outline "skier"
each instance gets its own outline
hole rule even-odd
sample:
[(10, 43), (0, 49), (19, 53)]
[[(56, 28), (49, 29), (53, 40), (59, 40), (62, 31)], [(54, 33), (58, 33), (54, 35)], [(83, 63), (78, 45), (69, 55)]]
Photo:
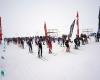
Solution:
[(81, 34), (80, 39), (82, 43), (82, 45), (85, 45), (84, 40), (84, 34)]
[(58, 39), (58, 44), (60, 44), (60, 37), (58, 37), (58, 38), (57, 41)]
[(22, 38), (20, 40), (21, 46), (24, 50), (24, 42)]
[(96, 35), (97, 41), (98, 42), (99, 42), (100, 34), (98, 31)]
[(66, 52), (70, 52), (69, 40), (68, 39), (65, 41), (66, 51)]
[(29, 47), (29, 52), (32, 53), (33, 53), (32, 48), (32, 42), (30, 38), (27, 43)]
[(88, 39), (86, 38), (88, 38), (86, 34), (84, 34), (84, 40), (85, 44), (88, 44)]
[(63, 38), (62, 38), (62, 44), (64, 48), (65, 39)]
[(52, 42), (49, 36), (48, 41), (48, 43), (49, 53), (52, 53)]
[(41, 58), (42, 56), (42, 43), (40, 38), (38, 41), (38, 57)]
[(78, 36), (76, 34), (76, 38), (74, 40), (75, 45), (75, 49), (78, 49), (78, 46), (80, 46), (80, 41)]

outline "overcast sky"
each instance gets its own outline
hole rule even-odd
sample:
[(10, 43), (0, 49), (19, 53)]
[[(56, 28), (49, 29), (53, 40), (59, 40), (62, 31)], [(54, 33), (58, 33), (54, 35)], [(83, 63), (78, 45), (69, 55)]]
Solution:
[[(100, 0), (0, 0), (0, 16), (2, 17), (2, 21), (3, 35), (4, 37), (13, 36), (25, 36), (30, 35), (30, 36), (38, 34), (40, 35), (44, 35), (44, 22), (46, 22), (48, 30), (49, 29), (55, 29), (55, 28), (59, 30), (59, 32), (68, 34), (70, 26), (75, 18), (76, 18), (76, 14), (78, 10), (79, 14), (79, 20), (80, 30), (88, 28), (92, 28), (95, 31), (97, 31), (98, 25), (98, 17), (100, 2)], [(76, 31), (74, 30), (74, 34), (75, 33)], [(74, 29), (76, 29), (76, 25), (75, 27)]]

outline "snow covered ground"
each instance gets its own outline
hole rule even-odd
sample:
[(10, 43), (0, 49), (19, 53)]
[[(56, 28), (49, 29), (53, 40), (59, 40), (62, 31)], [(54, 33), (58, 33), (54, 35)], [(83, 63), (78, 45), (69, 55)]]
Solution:
[(37, 46), (34, 46), (33, 44), (33, 53), (30, 53), (29, 54), (27, 44), (25, 48), (26, 49), (22, 49), (17, 46), (18, 45), (11, 44), (7, 46), (6, 45), (6, 50), (7, 51), (3, 52), (3, 46), (0, 45), (0, 55), (5, 57), (3, 58), (5, 59), (1, 59), (0, 57), (0, 66), (1, 70), (4, 70), (4, 76), (0, 75), (1, 79), (2, 80), (100, 80), (100, 42), (98, 43), (97, 43), (92, 39), (93, 40), (89, 41), (89, 44), (85, 45), (81, 45), (79, 49), (80, 50), (75, 50), (73, 44), (71, 44), (71, 53), (65, 52), (65, 47), (60, 47), (62, 46), (57, 45), (57, 43), (53, 44), (53, 54), (49, 54), (48, 51), (47, 46), (43, 46), (43, 59), (39, 59), (37, 56)]

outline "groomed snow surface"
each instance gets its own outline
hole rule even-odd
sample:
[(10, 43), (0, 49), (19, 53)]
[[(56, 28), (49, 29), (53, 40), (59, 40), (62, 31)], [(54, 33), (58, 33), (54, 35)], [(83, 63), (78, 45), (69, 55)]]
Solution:
[(6, 44), (5, 52), (3, 51), (4, 49), (3, 45), (0, 45), (0, 55), (4, 57), (3, 60), (1, 57), (0, 60), (0, 67), (4, 72), (4, 76), (0, 74), (1, 80), (100, 80), (100, 42), (95, 42), (93, 38), (92, 37), (90, 41), (89, 39), (89, 44), (83, 45), (80, 46), (78, 50), (76, 50), (74, 49), (74, 45), (73, 43), (69, 44), (71, 45), (71, 52), (65, 52), (65, 47), (62, 47), (56, 43), (53, 43), (53, 53), (51, 54), (48, 53), (48, 49), (46, 45), (43, 45), (43, 58), (41, 59), (37, 58), (38, 54), (37, 45), (36, 47), (34, 43), (33, 45), (33, 53), (29, 53), (27, 44), (26, 46), (25, 44), (25, 49), (18, 47), (18, 45), (11, 44), (7, 45)]

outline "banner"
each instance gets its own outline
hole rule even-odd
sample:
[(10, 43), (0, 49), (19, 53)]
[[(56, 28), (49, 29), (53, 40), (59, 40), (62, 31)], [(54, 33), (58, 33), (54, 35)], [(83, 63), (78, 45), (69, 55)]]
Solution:
[(98, 29), (98, 33), (100, 33), (100, 6), (99, 8), (99, 13), (98, 20), (99, 18)]
[(79, 15), (77, 11), (77, 17), (76, 15), (77, 19), (76, 21), (77, 27), (77, 34), (79, 37)]
[(2, 37), (2, 31), (1, 20), (1, 16), (0, 19), (0, 43), (1, 45)]
[(46, 23), (44, 23), (44, 25), (45, 37), (47, 37), (47, 30)]
[(74, 20), (70, 27), (69, 37), (73, 36), (72, 35), (75, 23), (75, 20)]

